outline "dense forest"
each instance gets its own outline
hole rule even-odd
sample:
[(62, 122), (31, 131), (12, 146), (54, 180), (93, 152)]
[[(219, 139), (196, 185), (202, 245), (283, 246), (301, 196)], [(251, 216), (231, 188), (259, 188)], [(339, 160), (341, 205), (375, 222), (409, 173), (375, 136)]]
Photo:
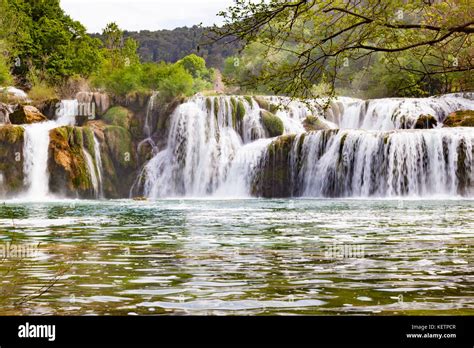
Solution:
[[(204, 28), (197, 26), (191, 27), (183, 27), (170, 30), (146, 31), (134, 32), (124, 31), (124, 38), (132, 38), (139, 43), (138, 53), (142, 61), (147, 62), (156, 62), (163, 61), (173, 63), (190, 54), (197, 54), (205, 59), (209, 67), (222, 68), (227, 57), (236, 55), (241, 47), (238, 41), (227, 40), (226, 42), (216, 42), (210, 38), (210, 28)], [(102, 35), (96, 34), (92, 37), (103, 39)]]

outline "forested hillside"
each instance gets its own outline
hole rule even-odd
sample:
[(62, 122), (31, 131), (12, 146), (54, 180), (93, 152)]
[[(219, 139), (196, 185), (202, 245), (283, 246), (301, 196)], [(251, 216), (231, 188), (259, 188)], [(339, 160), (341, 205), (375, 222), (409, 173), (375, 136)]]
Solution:
[[(239, 42), (228, 42), (231, 41), (212, 43), (208, 36), (208, 29), (197, 26), (191, 27), (183, 27), (172, 30), (146, 31), (134, 32), (124, 31), (124, 38), (132, 38), (137, 41), (139, 45), (138, 52), (142, 61), (147, 62), (156, 62), (163, 61), (173, 63), (192, 53), (199, 55), (205, 59), (209, 67), (222, 68), (227, 57), (237, 54), (240, 47)], [(96, 34), (95, 37), (103, 39), (103, 35)]]

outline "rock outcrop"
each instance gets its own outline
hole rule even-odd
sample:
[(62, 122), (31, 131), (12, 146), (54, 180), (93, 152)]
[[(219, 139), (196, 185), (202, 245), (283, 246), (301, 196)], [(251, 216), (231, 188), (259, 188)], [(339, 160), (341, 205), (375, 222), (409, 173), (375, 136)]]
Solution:
[(16, 125), (36, 123), (43, 122), (48, 120), (36, 107), (29, 105), (20, 105), (9, 117), (11, 123)]
[[(268, 198), (289, 197), (293, 196), (296, 192), (297, 188), (293, 185), (292, 170), (290, 163), (290, 156), (296, 137), (294, 134), (281, 136), (276, 139), (269, 145), (266, 154), (262, 158), (257, 176), (253, 184), (252, 190), (252, 194), (256, 196)], [(304, 141), (304, 136), (301, 136), (299, 142)]]
[(0, 196), (10, 196), (19, 193), (23, 188), (23, 157), (24, 135), (24, 127), (13, 125), (0, 126)]
[(92, 130), (88, 128), (66, 126), (53, 129), (50, 133), (49, 155), (48, 168), (50, 174), (49, 185), (51, 192), (71, 197), (94, 198), (94, 189), (92, 184), (83, 150), (85, 147), (92, 157), (94, 153), (93, 142), (93, 135)]
[(468, 110), (464, 111), (457, 111), (452, 113), (448, 115), (444, 122), (444, 127), (474, 127), (474, 110)]
[(284, 126), (282, 120), (269, 111), (263, 110), (261, 112), (261, 116), (262, 122), (267, 132), (270, 137), (274, 137), (282, 135), (284, 131)]
[(436, 127), (438, 123), (437, 119), (432, 115), (420, 115), (417, 120), (414, 126), (415, 129), (430, 129)]

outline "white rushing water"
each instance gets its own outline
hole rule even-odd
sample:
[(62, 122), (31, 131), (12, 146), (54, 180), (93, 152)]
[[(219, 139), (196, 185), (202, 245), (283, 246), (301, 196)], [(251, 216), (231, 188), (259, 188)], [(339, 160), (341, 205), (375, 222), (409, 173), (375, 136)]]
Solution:
[(417, 120), (420, 115), (429, 115), (434, 116), (438, 123), (442, 123), (450, 112), (462, 110), (474, 110), (474, 100), (462, 97), (461, 95), (452, 94), (438, 97), (420, 98), (388, 98), (369, 100), (363, 100), (344, 97), (340, 97), (331, 102), (331, 107), (326, 113), (327, 119), (335, 123), (342, 129), (390, 130), (405, 128), (409, 129), (414, 127)]
[(23, 153), (24, 155), (24, 177), (25, 183), (28, 188), (26, 194), (26, 198), (34, 200), (40, 200), (45, 198), (48, 196), (49, 188), (48, 157), (49, 145), (49, 131), (57, 126), (56, 122), (53, 121), (24, 125), (25, 130), (24, 137), (25, 136)]
[[(291, 168), (292, 173), (296, 173), (298, 192), (303, 196), (316, 197), (379, 196), (377, 197), (444, 195), (454, 196), (460, 194), (469, 196), (473, 194), (474, 172), (473, 152), (474, 132), (466, 127), (456, 129), (443, 129), (387, 132), (355, 130), (332, 132), (317, 132), (306, 135), (299, 154), (295, 146), (290, 157), (297, 158), (291, 162), (300, 164), (300, 168)], [(297, 136), (295, 143), (301, 141)]]
[(93, 161), (92, 157), (86, 149), (82, 149), (83, 153), (85, 159), (89, 174), (92, 184), (94, 190), (94, 194), (96, 198), (98, 197), (99, 193), (100, 186), (99, 185), (99, 180), (96, 172), (96, 168)]
[(24, 180), (27, 187), (27, 191), (25, 195), (27, 199), (36, 200), (42, 200), (48, 197), (49, 191), (48, 156), (49, 150), (49, 132), (53, 129), (61, 126), (70, 125), (74, 125), (78, 105), (76, 100), (63, 100), (58, 107), (55, 121), (50, 121), (25, 125), (23, 126), (25, 130), (24, 151), (23, 149), (24, 163)]
[(101, 153), (100, 144), (98, 140), (94, 134), (94, 146), (96, 170), (96, 175), (98, 179), (98, 191), (96, 191), (96, 195), (100, 198), (104, 198), (103, 181), (103, 167)]
[[(341, 97), (331, 101), (328, 108), (324, 108), (327, 100), (296, 101), (283, 97), (258, 97), (272, 107), (273, 113), (280, 118), (284, 126), (284, 134), (299, 134), (293, 145), (293, 150), (288, 156), (288, 164), (295, 187), (295, 195), (322, 197), (433, 195), (460, 195), (469, 196), (473, 194), (472, 129), (441, 129), (442, 123), (449, 113), (460, 110), (474, 109), (474, 102), (470, 94), (423, 98), (396, 98), (364, 101), (351, 98)], [(171, 125), (167, 147), (148, 162), (141, 175), (145, 195), (153, 198), (173, 196), (246, 196), (250, 194), (263, 161), (269, 160), (265, 154), (271, 141), (261, 120), (261, 109), (255, 98), (221, 96), (217, 97), (195, 97), (178, 107), (171, 117)], [(341, 128), (345, 130), (321, 131), (313, 132), (306, 135), (301, 147), (298, 143), (305, 130), (303, 123), (308, 115), (318, 116), (327, 129)], [(419, 115), (433, 115), (439, 123), (436, 130), (400, 130), (406, 128), (413, 128)], [(245, 117), (240, 121), (235, 119), (237, 101), (245, 107)]]

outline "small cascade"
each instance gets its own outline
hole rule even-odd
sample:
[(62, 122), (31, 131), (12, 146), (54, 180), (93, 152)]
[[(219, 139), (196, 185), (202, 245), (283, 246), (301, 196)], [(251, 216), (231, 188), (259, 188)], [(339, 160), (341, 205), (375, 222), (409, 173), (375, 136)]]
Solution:
[(55, 121), (50, 121), (26, 125), (23, 126), (25, 130), (25, 137), (23, 154), (24, 158), (24, 170), (25, 184), (27, 188), (26, 197), (33, 200), (40, 200), (46, 198), (49, 193), (48, 153), (49, 149), (49, 132), (53, 129), (61, 126), (70, 125), (74, 125), (77, 112), (77, 101), (73, 100), (63, 100), (58, 108)]
[(215, 193), (216, 196), (229, 197), (248, 197), (251, 193), (253, 179), (256, 175), (259, 168), (259, 164), (266, 149), (272, 140), (270, 139), (260, 139), (245, 145), (240, 148), (232, 162), (229, 169), (228, 174), (225, 180)]
[(146, 112), (145, 120), (143, 130), (143, 134), (145, 135), (145, 139), (138, 144), (137, 149), (139, 152), (144, 145), (149, 144), (153, 150), (153, 153), (156, 154), (157, 152), (157, 146), (152, 137), (152, 131), (153, 113), (155, 110), (155, 103), (159, 92), (153, 92), (148, 101)]
[(97, 192), (99, 198), (103, 198), (104, 196), (103, 183), (103, 167), (101, 153), (100, 144), (95, 135), (94, 136), (94, 143), (95, 163), (96, 175), (98, 179), (98, 186), (99, 188)]
[(100, 186), (97, 174), (96, 173), (96, 168), (92, 157), (87, 150), (83, 148), (82, 150), (86, 163), (94, 191), (94, 196), (97, 198), (99, 195)]

